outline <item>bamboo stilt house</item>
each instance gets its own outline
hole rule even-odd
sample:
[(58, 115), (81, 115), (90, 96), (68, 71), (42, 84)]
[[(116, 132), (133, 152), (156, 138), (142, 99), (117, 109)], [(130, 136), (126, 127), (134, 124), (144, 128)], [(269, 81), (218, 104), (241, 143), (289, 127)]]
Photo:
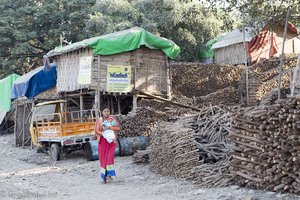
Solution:
[(51, 58), (57, 66), (58, 75), (57, 80), (57, 91), (62, 94), (77, 94), (84, 91), (95, 95), (95, 107), (100, 108), (104, 101), (113, 109), (117, 109), (121, 114), (121, 99), (127, 97), (136, 99), (135, 89), (144, 91), (154, 95), (160, 95), (166, 97), (170, 96), (170, 86), (168, 61), (168, 57), (172, 59), (176, 57), (180, 51), (179, 47), (173, 42), (164, 38), (156, 36), (138, 27), (126, 30), (88, 39), (65, 46), (56, 48), (46, 54), (46, 58)]

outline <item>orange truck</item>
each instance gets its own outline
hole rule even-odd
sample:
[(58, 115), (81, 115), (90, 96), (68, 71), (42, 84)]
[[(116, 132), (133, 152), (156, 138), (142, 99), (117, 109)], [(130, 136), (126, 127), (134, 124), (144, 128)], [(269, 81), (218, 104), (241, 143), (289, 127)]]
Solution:
[(76, 150), (85, 149), (86, 144), (90, 141), (97, 139), (94, 132), (95, 124), (97, 119), (100, 115), (100, 110), (89, 110), (71, 111), (67, 111), (67, 102), (63, 100), (57, 100), (48, 102), (40, 103), (34, 106), (30, 129), (33, 145), (40, 147), (50, 148), (50, 158), (55, 161), (60, 160), (61, 153), (69, 153)]

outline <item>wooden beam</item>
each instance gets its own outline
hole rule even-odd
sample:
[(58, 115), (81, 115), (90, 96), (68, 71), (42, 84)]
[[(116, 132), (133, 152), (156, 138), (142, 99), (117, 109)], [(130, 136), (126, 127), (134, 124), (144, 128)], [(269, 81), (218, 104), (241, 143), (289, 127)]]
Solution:
[(69, 97), (68, 99), (78, 106), (79, 108), (80, 106), (80, 104), (79, 104), (73, 99)]
[(65, 94), (62, 96), (71, 97), (77, 97), (81, 95), (95, 95), (96, 92), (94, 91), (86, 92), (82, 92), (81, 90), (81, 93), (69, 94)]
[[(166, 102), (170, 104), (175, 105), (182, 107), (188, 108), (198, 111), (202, 111), (200, 110), (202, 109), (198, 108), (191, 106), (186, 105), (179, 103), (166, 99), (164, 99), (164, 98), (153, 95), (146, 92), (141, 91), (137, 90), (135, 90), (139, 93), (153, 98), (159, 100)], [(133, 98), (135, 96), (134, 94)]]

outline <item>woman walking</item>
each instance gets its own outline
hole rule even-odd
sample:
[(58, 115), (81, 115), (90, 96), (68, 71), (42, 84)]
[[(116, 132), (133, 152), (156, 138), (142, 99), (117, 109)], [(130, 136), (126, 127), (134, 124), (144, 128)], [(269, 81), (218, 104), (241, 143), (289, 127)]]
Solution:
[(100, 164), (101, 178), (101, 182), (105, 184), (107, 181), (107, 179), (111, 179), (111, 177), (116, 175), (114, 165), (114, 157), (116, 146), (116, 132), (120, 130), (120, 127), (117, 121), (114, 117), (110, 115), (110, 111), (109, 108), (105, 108), (102, 113), (103, 116), (96, 123), (95, 133), (96, 133), (98, 140), (98, 153)]

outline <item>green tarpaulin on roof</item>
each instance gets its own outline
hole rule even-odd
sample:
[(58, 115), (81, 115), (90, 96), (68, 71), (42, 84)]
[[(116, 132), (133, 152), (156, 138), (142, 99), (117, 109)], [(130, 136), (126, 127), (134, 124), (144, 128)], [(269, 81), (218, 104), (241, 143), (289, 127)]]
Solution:
[(198, 57), (201, 58), (210, 58), (214, 57), (215, 54), (213, 49), (211, 49), (212, 45), (214, 44), (221, 39), (224, 35), (225, 34), (220, 34), (222, 35), (219, 35), (212, 39), (207, 42), (205, 46), (206, 48), (199, 51), (198, 53)]
[(0, 80), (0, 97), (1, 95), (0, 102), (0, 111), (6, 111), (6, 112), (10, 111), (11, 107), (11, 100), (12, 86), (15, 80), (20, 77), (19, 75), (15, 74), (11, 74), (5, 78)]
[(47, 57), (58, 55), (81, 48), (89, 47), (92, 48), (95, 55), (110, 55), (119, 53), (126, 52), (140, 48), (143, 45), (151, 49), (161, 49), (166, 55), (172, 59), (176, 58), (180, 52), (180, 48), (172, 41), (155, 35), (143, 29), (143, 28), (136, 27), (130, 29), (101, 36), (88, 39), (62, 47), (59, 47), (47, 53)]

